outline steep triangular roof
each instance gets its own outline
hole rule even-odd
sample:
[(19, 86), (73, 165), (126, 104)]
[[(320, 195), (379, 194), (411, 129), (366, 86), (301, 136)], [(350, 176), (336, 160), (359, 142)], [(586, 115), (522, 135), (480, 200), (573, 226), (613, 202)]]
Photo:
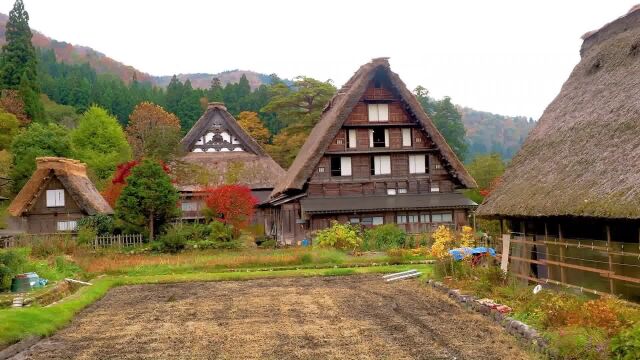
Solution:
[[(180, 142), (186, 154), (181, 160), (187, 163), (196, 165), (210, 172), (212, 185), (222, 182), (231, 167), (237, 174), (237, 182), (253, 189), (272, 189), (279, 180), (284, 176), (285, 172), (262, 148), (237, 122), (235, 118), (228, 112), (223, 103), (210, 103), (206, 111)], [(239, 145), (224, 143), (230, 148), (241, 147), (243, 151), (190, 152), (196, 142), (212, 129), (218, 127), (238, 139)], [(184, 179), (178, 186), (181, 190), (193, 191), (201, 187), (194, 179)]]
[(9, 206), (8, 211), (12, 216), (21, 216), (24, 212), (29, 210), (34, 201), (40, 196), (47, 182), (54, 176), (61, 182), (67, 191), (82, 210), (90, 215), (99, 214), (113, 214), (113, 210), (88, 178), (86, 172), (86, 165), (76, 160), (56, 157), (42, 157), (36, 159), (37, 169)]
[(558, 96), (551, 102), (502, 177), (501, 182), (478, 209), (478, 215), (497, 217), (572, 216), (640, 219), (640, 10), (637, 5), (626, 15), (585, 36), (581, 51), (581, 60), (563, 86)]
[(213, 102), (208, 104), (208, 108), (205, 112), (193, 126), (180, 142), (185, 151), (189, 151), (191, 146), (210, 129), (213, 125), (219, 125), (229, 130), (233, 136), (237, 137), (246, 148), (244, 150), (260, 156), (268, 156), (259, 144), (249, 135), (240, 126), (235, 119), (227, 110), (223, 103)]
[(272, 197), (298, 190), (302, 190), (305, 184), (312, 174), (313, 170), (323, 156), (325, 151), (361, 98), (370, 82), (379, 71), (384, 72), (391, 84), (398, 93), (408, 112), (415, 117), (442, 154), (443, 165), (456, 180), (463, 186), (469, 188), (476, 188), (476, 184), (438, 130), (431, 119), (425, 112), (414, 95), (406, 86), (397, 74), (391, 71), (388, 58), (377, 58), (359, 68), (351, 78), (337, 93), (326, 106), (320, 119), (313, 129), (284, 178), (276, 187), (272, 193)]

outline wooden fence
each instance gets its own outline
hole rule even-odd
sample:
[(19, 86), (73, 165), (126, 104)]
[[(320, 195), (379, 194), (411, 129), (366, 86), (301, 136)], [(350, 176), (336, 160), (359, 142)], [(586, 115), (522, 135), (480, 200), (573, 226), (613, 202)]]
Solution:
[(94, 249), (100, 248), (111, 247), (120, 247), (139, 246), (143, 245), (143, 236), (140, 234), (125, 234), (121, 235), (114, 235), (96, 236), (92, 244)]
[[(508, 260), (509, 264), (509, 272), (523, 279), (544, 284), (551, 284), (576, 289), (580, 291), (597, 295), (614, 294), (635, 301), (640, 301), (640, 245), (636, 243), (625, 243), (597, 240), (557, 238), (548, 236), (543, 238), (514, 233), (508, 236), (509, 246)], [(502, 250), (502, 239), (496, 239), (495, 246), (497, 250)]]
[[(69, 233), (51, 233), (49, 234), (21, 234), (0, 236), (0, 248), (31, 247), (44, 243), (56, 243), (62, 241), (76, 241), (76, 235)], [(112, 247), (121, 247), (138, 246), (143, 245), (144, 239), (141, 234), (126, 234), (122, 235), (116, 235), (96, 236), (94, 240), (89, 244), (93, 249)]]

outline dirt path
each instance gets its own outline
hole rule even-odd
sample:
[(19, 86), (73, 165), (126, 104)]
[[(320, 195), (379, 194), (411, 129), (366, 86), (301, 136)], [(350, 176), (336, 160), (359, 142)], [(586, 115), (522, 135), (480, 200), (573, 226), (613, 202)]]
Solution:
[(444, 296), (421, 285), (415, 280), (386, 284), (377, 276), (306, 278), (132, 286), (114, 288), (102, 299), (78, 315), (69, 326), (20, 355), (21, 359), (324, 359), (528, 359), (527, 354), (520, 349), (515, 341), (498, 326), (481, 316), (469, 313)]

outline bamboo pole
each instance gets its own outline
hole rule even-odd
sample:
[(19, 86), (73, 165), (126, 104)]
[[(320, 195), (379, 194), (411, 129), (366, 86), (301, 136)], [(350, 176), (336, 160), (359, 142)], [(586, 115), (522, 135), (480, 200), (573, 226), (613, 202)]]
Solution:
[[(548, 228), (546, 220), (544, 223), (544, 234), (545, 254), (545, 260), (548, 260), (550, 257), (549, 247), (547, 243), (548, 239)], [(546, 277), (551, 279), (553, 278), (551, 269), (547, 264), (546, 268), (547, 272)]]
[[(565, 267), (560, 267), (560, 275), (561, 281), (562, 283), (566, 283), (566, 274)], [(560, 246), (560, 262), (563, 263), (565, 262), (565, 248), (562, 246)], [(558, 237), (560, 242), (564, 241), (563, 240), (563, 237), (561, 224), (559, 221), (558, 226)]]
[[(606, 226), (607, 246), (611, 251), (611, 236), (610, 225), (608, 224)], [(609, 251), (608, 254), (608, 264), (609, 272), (614, 275), (612, 260), (613, 255)], [(613, 278), (609, 278), (610, 292), (611, 294), (615, 294), (615, 283)]]

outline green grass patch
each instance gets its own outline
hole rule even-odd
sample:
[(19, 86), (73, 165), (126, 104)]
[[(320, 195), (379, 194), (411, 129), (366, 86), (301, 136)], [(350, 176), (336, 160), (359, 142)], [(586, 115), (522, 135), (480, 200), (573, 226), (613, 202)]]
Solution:
[(93, 280), (93, 286), (84, 287), (74, 294), (57, 303), (47, 307), (33, 307), (17, 309), (0, 309), (0, 348), (32, 335), (48, 336), (67, 324), (82, 309), (103, 297), (109, 289), (115, 286), (145, 284), (172, 283), (202, 281), (234, 281), (267, 278), (325, 276), (398, 272), (410, 269), (416, 269), (422, 272), (424, 277), (432, 276), (432, 265), (401, 265), (399, 266), (385, 266), (350, 268), (324, 269), (308, 269), (273, 271), (248, 271), (168, 274), (141, 276), (107, 276)]

